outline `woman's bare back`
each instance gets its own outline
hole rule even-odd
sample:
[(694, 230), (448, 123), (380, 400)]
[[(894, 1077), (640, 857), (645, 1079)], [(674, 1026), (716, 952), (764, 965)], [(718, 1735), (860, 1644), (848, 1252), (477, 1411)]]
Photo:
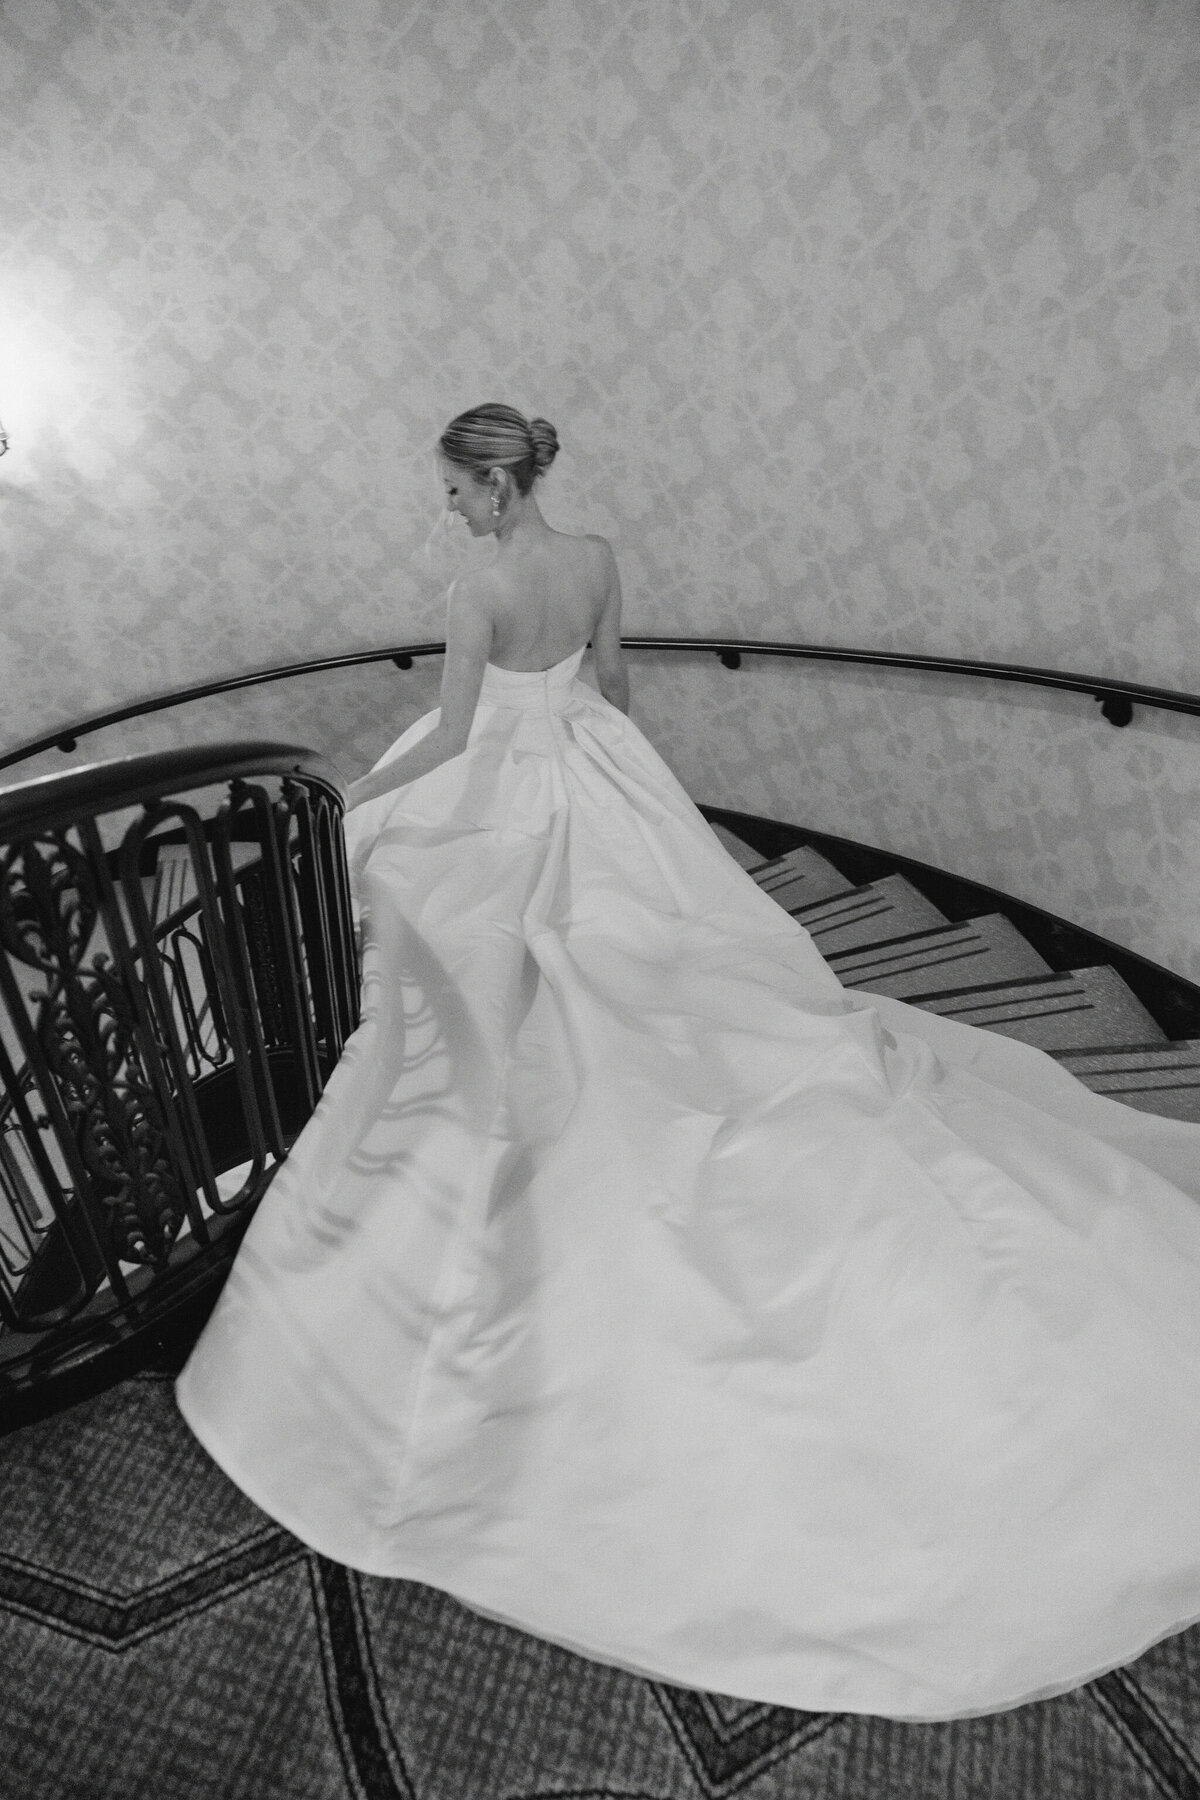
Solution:
[(504, 669), (527, 672), (544, 670), (565, 659), (593, 639), (612, 592), (612, 552), (604, 538), (550, 532), (526, 555), (480, 571), (476, 577), (480, 598), (494, 621), (489, 662)]

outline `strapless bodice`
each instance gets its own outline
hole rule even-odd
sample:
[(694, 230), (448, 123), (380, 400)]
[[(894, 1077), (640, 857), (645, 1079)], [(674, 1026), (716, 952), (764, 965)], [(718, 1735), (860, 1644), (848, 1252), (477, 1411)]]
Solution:
[(586, 645), (547, 669), (528, 671), (510, 670), (491, 663), (486, 666), (480, 694), (481, 701), (494, 705), (523, 709), (555, 708), (565, 704), (579, 670)]

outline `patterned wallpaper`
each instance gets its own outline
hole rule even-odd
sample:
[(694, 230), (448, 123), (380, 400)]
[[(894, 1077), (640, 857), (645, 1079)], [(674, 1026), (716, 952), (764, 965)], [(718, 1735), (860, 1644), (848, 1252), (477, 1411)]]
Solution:
[[(506, 398), (554, 419), (565, 449), (544, 490), (551, 522), (611, 535), (624, 570), (629, 631), (732, 632), (1056, 664), (1195, 689), (1200, 524), (1200, 12), (1191, 0), (388, 0), (0, 0), (0, 410), (14, 447), (1, 464), (3, 744), (150, 691), (274, 662), (438, 634), (444, 578), (460, 551), (434, 533), (440, 501), (429, 448), (449, 415), (482, 398)], [(1200, 978), (1200, 726), (1151, 717), (1114, 732), (1087, 700), (824, 669), (656, 659), (634, 667), (635, 713), (698, 798), (772, 812), (910, 851), (1036, 900)], [(109, 734), (80, 755), (231, 732), (307, 737), (355, 773), (437, 692), (434, 668), (265, 689)]]

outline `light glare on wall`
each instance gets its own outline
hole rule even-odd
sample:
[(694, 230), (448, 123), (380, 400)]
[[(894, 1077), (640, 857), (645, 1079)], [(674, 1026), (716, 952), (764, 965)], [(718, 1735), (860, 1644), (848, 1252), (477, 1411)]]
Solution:
[(80, 355), (81, 345), (55, 324), (41, 319), (0, 293), (0, 396), (10, 455), (3, 474), (7, 481), (29, 481), (44, 473), (48, 460), (67, 465), (88, 480), (102, 474), (112, 455), (107, 433), (100, 429), (104, 411), (97, 403), (104, 376)]
[(61, 405), (67, 383), (62, 354), (55, 356), (51, 332), (37, 329), (36, 323), (0, 302), (0, 393), (4, 400), (4, 417), (13, 442), (19, 441), (23, 451), (32, 449), (49, 433), (57, 404)]

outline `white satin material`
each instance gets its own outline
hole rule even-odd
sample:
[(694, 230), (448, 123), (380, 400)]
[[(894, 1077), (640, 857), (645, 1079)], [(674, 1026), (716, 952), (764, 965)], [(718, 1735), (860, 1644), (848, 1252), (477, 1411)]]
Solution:
[[(541, 674), (488, 669), (467, 752), (351, 815), (347, 834), (367, 919), (363, 1019), (310, 1122), (257, 1211), (217, 1308), (177, 1385), (183, 1416), (218, 1463), (262, 1508), (321, 1553), (364, 1571), (432, 1583), (473, 1607), (589, 1656), (668, 1681), (765, 1702), (927, 1721), (990, 1712), (1074, 1687), (1200, 1617), (1200, 1131), (1094, 1097), (1037, 1050), (841, 987), (806, 934), (733, 862), (641, 732), (577, 677), (582, 652)], [(433, 728), (436, 712), (411, 726), (389, 758)]]

